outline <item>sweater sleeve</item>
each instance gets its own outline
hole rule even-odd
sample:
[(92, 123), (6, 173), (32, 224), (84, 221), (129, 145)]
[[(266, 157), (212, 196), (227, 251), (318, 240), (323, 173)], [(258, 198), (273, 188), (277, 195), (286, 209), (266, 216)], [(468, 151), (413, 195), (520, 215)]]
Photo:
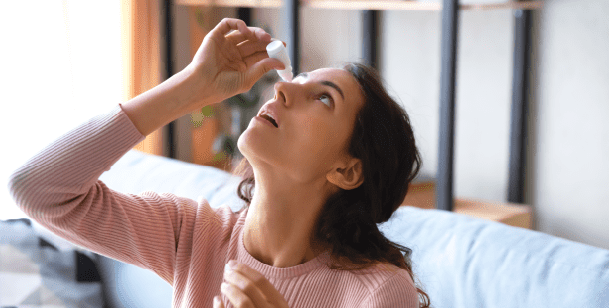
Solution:
[(98, 178), (126, 153), (145, 138), (132, 123), (119, 104), (109, 112), (92, 118), (63, 135), (14, 171), (9, 180), (9, 191), (19, 207), (30, 217), (54, 233), (79, 246), (120, 261), (152, 270), (169, 283), (173, 284), (175, 259), (182, 222), (196, 213), (198, 204), (193, 200), (178, 197), (171, 194), (160, 194), (145, 192), (138, 195), (120, 193), (110, 189)]
[(381, 285), (362, 303), (361, 308), (393, 308), (397, 307), (410, 308), (419, 308), (419, 301), (418, 293), (411, 279), (406, 271), (399, 271), (399, 272), (386, 281)]

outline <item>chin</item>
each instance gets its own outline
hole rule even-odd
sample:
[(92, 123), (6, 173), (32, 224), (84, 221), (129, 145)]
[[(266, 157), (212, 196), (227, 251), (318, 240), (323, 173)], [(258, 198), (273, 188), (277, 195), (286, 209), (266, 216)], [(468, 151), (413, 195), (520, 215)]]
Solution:
[(240, 135), (237, 141), (237, 147), (239, 151), (243, 156), (249, 160), (249, 154), (247, 150), (247, 145), (244, 143), (247, 141), (245, 141), (247, 137), (243, 137), (247, 134), (247, 130)]
[(240, 135), (237, 141), (237, 147), (239, 151), (250, 163), (258, 157), (265, 157), (269, 155), (268, 151), (269, 151), (268, 141), (264, 138), (255, 132), (248, 128)]
[(267, 166), (271, 165), (277, 167), (285, 164), (287, 152), (280, 149), (277, 149), (276, 144), (269, 140), (270, 135), (258, 134), (257, 129), (246, 129), (239, 137), (237, 141), (237, 147), (239, 151), (248, 161), (252, 167), (257, 166)]

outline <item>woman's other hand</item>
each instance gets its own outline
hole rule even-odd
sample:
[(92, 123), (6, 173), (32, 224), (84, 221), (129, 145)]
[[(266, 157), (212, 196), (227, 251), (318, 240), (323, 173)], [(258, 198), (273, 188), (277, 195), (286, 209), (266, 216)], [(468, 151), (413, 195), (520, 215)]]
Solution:
[(240, 19), (224, 18), (214, 29), (207, 34), (189, 66), (200, 79), (200, 86), (193, 101), (197, 101), (200, 103), (193, 106), (192, 110), (202, 107), (201, 100), (206, 105), (214, 104), (240, 93), (246, 92), (267, 72), (272, 69), (283, 69), (284, 65), (278, 60), (268, 57), (266, 47), (271, 41), (271, 36), (262, 29), (254, 27), (249, 27)]
[[(244, 264), (238, 264), (231, 260), (225, 268), (224, 277), (225, 282), (221, 286), (221, 291), (228, 299), (233, 306), (237, 308), (288, 308), (288, 304), (283, 297), (265, 277), (260, 273)], [(214, 308), (225, 308), (219, 299), (219, 295), (214, 298)]]

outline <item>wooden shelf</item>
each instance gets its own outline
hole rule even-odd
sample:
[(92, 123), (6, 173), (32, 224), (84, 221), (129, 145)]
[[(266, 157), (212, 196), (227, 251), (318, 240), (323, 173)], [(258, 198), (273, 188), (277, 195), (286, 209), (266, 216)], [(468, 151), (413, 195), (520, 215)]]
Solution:
[(176, 3), (178, 5), (193, 6), (206, 6), (229, 7), (239, 7), (262, 8), (278, 8), (282, 6), (284, 1), (280, 0), (177, 0)]
[(442, 6), (440, 3), (436, 3), (412, 1), (395, 0), (377, 1), (360, 0), (350, 1), (326, 0), (307, 0), (303, 1), (301, 0), (302, 5), (306, 7), (322, 9), (360, 10), (427, 10), (425, 11), (434, 10), (441, 10)]
[[(305, 7), (328, 9), (359, 10), (441, 10), (442, 6), (441, 1), (435, 2), (421, 2), (415, 1), (393, 0), (376, 1), (364, 0), (341, 1), (337, 0), (301, 0), (302, 5)], [(509, 1), (504, 3), (482, 4), (463, 4), (459, 6), (460, 10), (485, 10), (508, 9), (540, 9), (544, 3), (538, 1), (525, 1), (521, 2)]]
[(525, 10), (535, 10), (540, 9), (544, 6), (542, 1), (521, 1), (517, 2), (509, 1), (511, 2), (488, 4), (468, 4), (460, 5), (460, 10), (493, 10), (502, 9)]
[[(532, 226), (532, 209), (530, 205), (508, 203), (491, 201), (459, 198), (455, 198), (453, 212), (459, 214), (500, 222), (508, 225), (530, 229)], [(408, 194), (401, 206), (411, 206), (424, 209), (435, 209), (435, 184), (432, 182), (423, 182), (421, 183), (414, 183), (410, 185)]]
[[(442, 4), (439, 2), (435, 3), (414, 1), (394, 0), (353, 0), (349, 1), (331, 0), (300, 0), (301, 7), (324, 9), (355, 10), (414, 10), (437, 11), (442, 10)], [(177, 0), (177, 5), (232, 7), (269, 8), (278, 8), (283, 6), (283, 0)], [(480, 4), (464, 4), (460, 5), (460, 10), (479, 10), (517, 9), (534, 10), (543, 8), (543, 1), (507, 1), (504, 3)]]

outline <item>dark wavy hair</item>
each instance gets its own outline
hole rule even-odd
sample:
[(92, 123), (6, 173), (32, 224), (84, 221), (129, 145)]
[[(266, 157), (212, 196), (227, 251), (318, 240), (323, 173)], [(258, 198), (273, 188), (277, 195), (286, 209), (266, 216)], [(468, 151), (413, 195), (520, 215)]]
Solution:
[[(365, 99), (364, 104), (357, 114), (354, 129), (351, 136), (348, 150), (350, 155), (362, 161), (364, 181), (359, 187), (351, 190), (340, 190), (327, 199), (318, 218), (316, 240), (330, 245), (333, 263), (329, 266), (333, 269), (362, 269), (378, 263), (389, 263), (406, 270), (415, 282), (410, 259), (411, 250), (391, 241), (380, 232), (377, 225), (387, 221), (402, 203), (407, 193), (409, 184), (419, 172), (421, 165), (421, 159), (415, 141), (409, 118), (403, 108), (388, 94), (378, 71), (367, 65), (355, 62), (347, 62), (341, 67), (352, 75), (358, 82)], [(243, 177), (237, 189), (238, 197), (246, 202), (241, 212), (251, 204), (255, 183), (253, 169), (244, 157), (231, 173)], [(429, 307), (429, 296), (417, 286), (421, 307)]]

